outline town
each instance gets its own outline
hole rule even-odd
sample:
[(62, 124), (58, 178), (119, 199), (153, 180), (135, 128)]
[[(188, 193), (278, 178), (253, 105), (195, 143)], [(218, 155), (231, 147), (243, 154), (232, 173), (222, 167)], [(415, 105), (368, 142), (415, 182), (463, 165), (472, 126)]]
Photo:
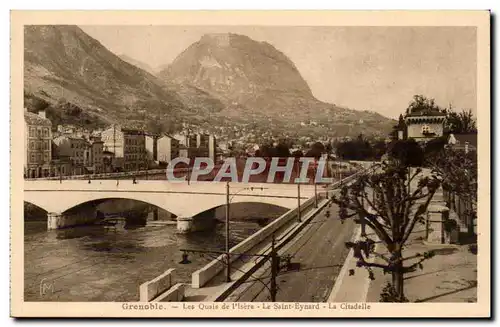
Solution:
[[(455, 33), (435, 27), (429, 30), (396, 28), (380, 34), (372, 29), (289, 27), (278, 30), (268, 27), (242, 27), (237, 33), (229, 27), (178, 30), (168, 26), (25, 26), (24, 145), (24, 166), (15, 173), (23, 171), (24, 231), (24, 301), (73, 302), (184, 302), (175, 308), (183, 311), (253, 310), (262, 309), (303, 314), (329, 308), (329, 313), (369, 312), (377, 306), (369, 302), (478, 302), (478, 237), (485, 225), (483, 217), (478, 217), (478, 153), (483, 145), (479, 141), (473, 53), (476, 30), (468, 27)], [(143, 36), (147, 45), (129, 45), (128, 32)], [(411, 40), (412, 56), (400, 46), (402, 40)], [(147, 67), (140, 59), (157, 62), (156, 68)], [(163, 33), (155, 40), (149, 39), (157, 29)], [(162, 311), (168, 315), (170, 306), (163, 304)], [(444, 58), (436, 48), (451, 54)]]

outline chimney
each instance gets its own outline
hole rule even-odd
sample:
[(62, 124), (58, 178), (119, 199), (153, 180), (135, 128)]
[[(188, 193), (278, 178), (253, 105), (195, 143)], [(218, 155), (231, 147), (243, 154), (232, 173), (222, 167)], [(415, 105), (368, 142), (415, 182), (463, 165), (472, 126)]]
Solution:
[(39, 110), (38, 113), (38, 115), (42, 118), (46, 119), (46, 114), (45, 110)]

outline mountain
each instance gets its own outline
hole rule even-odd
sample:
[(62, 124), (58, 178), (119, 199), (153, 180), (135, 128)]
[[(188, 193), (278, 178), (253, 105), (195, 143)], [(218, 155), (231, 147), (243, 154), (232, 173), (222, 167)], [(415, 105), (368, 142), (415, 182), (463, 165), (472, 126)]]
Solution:
[(128, 56), (124, 54), (117, 56), (124, 61), (129, 63), (151, 74), (151, 75), (155, 75), (156, 73), (154, 69), (152, 67), (145, 63)]
[(25, 98), (39, 98), (53, 105), (69, 103), (82, 109), (94, 117), (110, 122), (114, 121), (123, 122), (139, 121), (149, 115), (168, 116), (177, 115), (186, 109), (178, 94), (165, 88), (162, 82), (151, 74), (121, 59), (76, 26), (67, 26), (63, 25), (49, 26), (25, 26), (24, 35), (24, 82)]
[(233, 34), (208, 34), (182, 52), (174, 61), (155, 76), (144, 69), (151, 69), (126, 56), (117, 56), (76, 26), (63, 25), (51, 26), (31, 25), (24, 28), (24, 90), (25, 106), (31, 109), (48, 106), (48, 116), (56, 124), (62, 123), (81, 124), (90, 127), (105, 125), (115, 122), (140, 127), (152, 122), (179, 127), (183, 123), (211, 131), (222, 131), (231, 137), (239, 138), (242, 134), (249, 133), (259, 136), (269, 132), (279, 135), (334, 136), (356, 135), (360, 133), (386, 135), (395, 122), (375, 113), (350, 110), (317, 100), (293, 63), (288, 57), (266, 42), (257, 42), (245, 36)]
[(206, 34), (199, 41), (194, 43), (184, 51), (167, 67), (158, 73), (158, 77), (166, 82), (192, 86), (204, 91), (214, 97), (218, 97), (225, 105), (224, 115), (237, 117), (250, 116), (284, 120), (297, 123), (313, 119), (326, 123), (344, 127), (349, 126), (349, 135), (359, 131), (383, 134), (389, 131), (394, 122), (387, 118), (372, 112), (351, 110), (320, 101), (314, 97), (308, 85), (292, 61), (284, 54), (267, 42), (258, 42), (246, 36), (235, 34)]

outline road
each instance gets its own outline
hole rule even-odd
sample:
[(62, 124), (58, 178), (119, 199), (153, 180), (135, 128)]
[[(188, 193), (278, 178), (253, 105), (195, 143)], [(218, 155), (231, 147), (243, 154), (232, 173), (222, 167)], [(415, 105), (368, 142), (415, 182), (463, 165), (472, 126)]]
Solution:
[[(294, 242), (285, 247), (279, 255), (288, 254), (292, 256), (293, 269), (289, 271), (281, 271), (277, 278), (278, 292), (276, 298), (276, 302), (326, 302), (342, 266), (348, 253), (345, 242), (351, 240), (356, 224), (350, 219), (342, 223), (338, 217), (338, 207), (333, 204), (323, 209), (300, 233)], [(226, 301), (257, 302), (265, 302), (270, 301), (270, 294), (264, 283), (269, 287), (270, 283), (270, 270), (267, 266), (258, 271), (246, 282), (237, 289), (232, 294)], [(328, 209), (331, 213), (330, 217), (326, 217), (325, 213)]]

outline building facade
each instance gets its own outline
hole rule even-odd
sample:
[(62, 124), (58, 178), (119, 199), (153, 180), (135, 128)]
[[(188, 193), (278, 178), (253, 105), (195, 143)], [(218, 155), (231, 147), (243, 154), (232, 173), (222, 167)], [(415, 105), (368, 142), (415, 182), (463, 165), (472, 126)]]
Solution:
[(89, 145), (86, 139), (81, 137), (73, 136), (63, 135), (52, 139), (55, 147), (55, 155), (58, 159), (62, 160), (65, 158), (69, 158), (71, 165), (71, 170), (69, 175), (82, 175), (87, 173), (86, 166), (88, 162), (88, 149)]
[(25, 148), (24, 172), (25, 178), (37, 178), (50, 176), (51, 172), (52, 150), (52, 146), (51, 142), (52, 138), (52, 124), (50, 120), (46, 118), (45, 111), (40, 111), (36, 114), (29, 112), (25, 109), (24, 115), (25, 133), (25, 140), (24, 144)]
[(182, 152), (181, 158), (184, 155), (191, 158), (198, 157), (206, 157), (211, 158), (215, 163), (216, 157), (216, 139), (214, 135), (198, 133), (186, 135), (182, 134), (177, 134), (173, 136), (179, 143), (181, 145), (188, 149)]
[(113, 164), (114, 170), (130, 171), (147, 169), (148, 165), (148, 161), (146, 149), (146, 136), (143, 131), (135, 129), (129, 129), (116, 125), (112, 125), (111, 127), (103, 131), (101, 135), (105, 151), (112, 152), (113, 154)]
[(104, 172), (103, 166), (104, 166), (103, 158), (103, 154), (104, 144), (100, 136), (94, 135), (89, 138), (87, 150), (85, 156), (86, 156), (85, 161), (85, 166), (88, 172), (96, 174)]
[(429, 112), (419, 111), (421, 112), (412, 113), (408, 114), (405, 119), (405, 123), (407, 130), (407, 137), (415, 139), (417, 141), (421, 141), (425, 142), (435, 138), (443, 136), (444, 130), (444, 124), (446, 117), (443, 113), (437, 111)]

